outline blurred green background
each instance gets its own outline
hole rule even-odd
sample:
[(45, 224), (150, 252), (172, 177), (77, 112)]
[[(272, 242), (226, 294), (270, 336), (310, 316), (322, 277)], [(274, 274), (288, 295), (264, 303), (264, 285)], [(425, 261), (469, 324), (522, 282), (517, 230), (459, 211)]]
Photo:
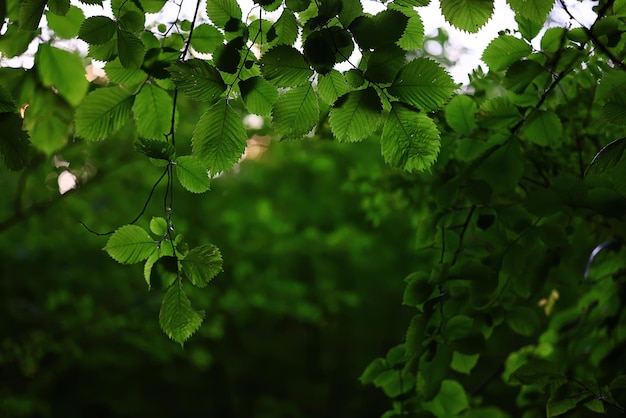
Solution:
[[(401, 308), (403, 278), (416, 267), (411, 243), (415, 233), (409, 213), (411, 198), (384, 190), (405, 179), (384, 166), (376, 140), (347, 146), (315, 137), (303, 142), (260, 142), (261, 156), (241, 162), (237, 169), (214, 180), (211, 191), (203, 195), (188, 194), (176, 184), (174, 192), (174, 226), (192, 246), (211, 243), (221, 248), (225, 269), (206, 289), (188, 289), (194, 308), (206, 311), (205, 323), (183, 348), (166, 338), (158, 326), (158, 315), (162, 293), (157, 284), (148, 292), (141, 265), (121, 266), (101, 250), (108, 238), (94, 235), (79, 225), (80, 221), (102, 233), (129, 222), (141, 209), (161, 170), (133, 151), (129, 140), (70, 145), (57, 157), (71, 165), (57, 168), (44, 156), (34, 167), (20, 174), (3, 171), (0, 175), (5, 204), (0, 207), (0, 319), (2, 332), (0, 336), (0, 416), (5, 417), (329, 417), (379, 417), (388, 407), (388, 400), (378, 388), (360, 385), (358, 378), (369, 362), (403, 340), (411, 310)], [(139, 224), (146, 228), (151, 216), (163, 216), (164, 181), (157, 189)], [(61, 197), (56, 176), (68, 169), (79, 178), (80, 188)]]

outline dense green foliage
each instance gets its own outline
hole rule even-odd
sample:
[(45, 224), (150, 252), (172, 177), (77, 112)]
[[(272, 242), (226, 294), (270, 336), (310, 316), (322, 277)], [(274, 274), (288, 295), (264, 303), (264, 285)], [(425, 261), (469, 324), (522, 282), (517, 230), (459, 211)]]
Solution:
[[(601, 0), (594, 6), (595, 20), (589, 28), (580, 25), (565, 0), (508, 0), (518, 25), (494, 38), (481, 57), (490, 69), (473, 71), (468, 87), (455, 84), (441, 61), (422, 50), (424, 31), (419, 11), (429, 0), (394, 0), (375, 15), (365, 13), (360, 0), (262, 0), (246, 16), (235, 0), (197, 0), (192, 20), (156, 15), (167, 5), (165, 0), (113, 0), (101, 14), (85, 18), (82, 9), (66, 0), (11, 0), (0, 11), (5, 24), (0, 50), (4, 58), (28, 56), (29, 45), (36, 45), (33, 68), (0, 68), (0, 152), (6, 167), (5, 194), (13, 198), (13, 207), (3, 208), (0, 230), (7, 238), (1, 248), (11, 256), (3, 276), (32, 274), (36, 267), (65, 270), (64, 252), (80, 255), (73, 263), (105, 263), (83, 247), (108, 235), (103, 249), (117, 263), (143, 265), (131, 271), (136, 281), (156, 290), (143, 297), (129, 283), (110, 285), (127, 268), (107, 266), (107, 283), (97, 283), (114, 299), (151, 307), (160, 291), (159, 326), (173, 341), (186, 344), (196, 365), (238, 381), (242, 366), (219, 360), (233, 348), (227, 344), (242, 324), (258, 319), (265, 333), (317, 332), (342, 314), (363, 320), (329, 327), (339, 358), (312, 343), (324, 338), (305, 338), (292, 349), (280, 347), (274, 336), (253, 332), (242, 336), (251, 349), (291, 357), (291, 350), (309, 350), (325, 378), (356, 379), (354, 359), (365, 351), (357, 341), (395, 342), (364, 368), (359, 381), (379, 387), (391, 401), (385, 416), (470, 417), (623, 415), (626, 402), (625, 222), (626, 218), (626, 65), (626, 0)], [(127, 326), (130, 317), (99, 309), (72, 271), (67, 282), (38, 295), (36, 282), (4, 283), (8, 309), (20, 332), (1, 341), (0, 365), (17, 362), (13, 375), (35, 376), (51, 357), (60, 371), (44, 374), (51, 379), (76, 372), (84, 347), (82, 334), (59, 339), (66, 328), (95, 324), (94, 341)], [(248, 407), (245, 399), (224, 400), (241, 393), (236, 385), (203, 406), (225, 416), (365, 416), (367, 408), (337, 409), (337, 394), (323, 396), (319, 386), (298, 386), (290, 375), (281, 392)], [(456, 28), (477, 33), (493, 14), (493, 0), (440, 0), (443, 17)], [(10, 413), (49, 415), (56, 405), (37, 402), (38, 391), (30, 387), (25, 396), (8, 391), (4, 408)], [(62, 174), (72, 174), (80, 190), (62, 196), (45, 186), (51, 160)], [(275, 144), (259, 162), (234, 167), (264, 137), (305, 140)], [(140, 335), (151, 327), (138, 317), (130, 327), (140, 328), (121, 345), (129, 351), (123, 362), (150, 348)], [(48, 231), (78, 218), (89, 231), (60, 239)], [(88, 82), (84, 75), (88, 60), (103, 62), (105, 75)], [(68, 322), (50, 332), (40, 323), (43, 311)], [(220, 348), (192, 347), (196, 338), (224, 341)], [(378, 307), (371, 301), (393, 291), (404, 310), (386, 300)], [(568, 20), (557, 25), (548, 18), (553, 6), (563, 10)], [(244, 124), (246, 114), (264, 116), (264, 124), (253, 129)], [(158, 348), (160, 362), (185, 356), (168, 348)], [(126, 225), (114, 212), (130, 213), (129, 204), (140, 214)], [(84, 42), (86, 54), (67, 50), (67, 39)], [(283, 330), (270, 315), (289, 318)], [(144, 206), (135, 196), (142, 189), (149, 197)], [(317, 371), (292, 365), (300, 375)], [(403, 295), (395, 285), (405, 276)], [(380, 333), (365, 337), (371, 324)], [(370, 150), (376, 146), (386, 167)], [(243, 214), (256, 217), (251, 227)], [(107, 405), (105, 415), (119, 412)]]

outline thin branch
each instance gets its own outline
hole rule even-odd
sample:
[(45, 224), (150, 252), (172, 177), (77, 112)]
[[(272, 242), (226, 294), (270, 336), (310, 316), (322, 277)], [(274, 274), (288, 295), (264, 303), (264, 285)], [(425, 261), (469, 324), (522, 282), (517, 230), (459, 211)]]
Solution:
[[(622, 70), (626, 70), (626, 64), (621, 60), (614, 55), (596, 36), (591, 29), (584, 26), (581, 22), (577, 20), (569, 10), (564, 0), (559, 0), (560, 3), (563, 9), (573, 21), (577, 22), (582, 28), (589, 37), (594, 45), (613, 62), (613, 64), (622, 69)], [(599, 10), (596, 22), (603, 17), (608, 8), (612, 6), (615, 0), (610, 0), (605, 3), (605, 5)]]
[[(129, 224), (135, 224), (144, 214), (150, 201), (151, 201), (153, 195), (157, 187), (168, 172), (170, 166), (169, 163), (166, 169), (155, 183), (152, 188), (147, 198), (141, 211)], [(82, 226), (90, 232), (95, 235), (101, 236), (105, 236), (113, 234), (116, 230), (109, 231), (105, 233), (99, 233), (89, 228), (86, 224), (79, 220), (79, 222)]]

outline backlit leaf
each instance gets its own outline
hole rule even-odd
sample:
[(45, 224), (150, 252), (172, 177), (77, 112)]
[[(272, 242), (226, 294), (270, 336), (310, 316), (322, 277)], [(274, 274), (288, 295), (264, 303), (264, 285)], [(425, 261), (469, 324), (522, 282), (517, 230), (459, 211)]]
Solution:
[(329, 121), (333, 133), (339, 142), (357, 142), (367, 137), (373, 133), (379, 125), (381, 120), (382, 104), (379, 97), (373, 87), (348, 93), (340, 98), (330, 110)]
[(241, 8), (236, 0), (207, 0), (206, 11), (209, 18), (214, 24), (220, 28), (224, 29), (231, 19), (241, 20), (242, 16)]
[(82, 59), (77, 55), (67, 51), (52, 47), (48, 44), (40, 45), (35, 57), (36, 67), (39, 75), (44, 85), (56, 88), (61, 96), (74, 106), (78, 105), (86, 94), (89, 87), (89, 84), (85, 76), (85, 70)]
[(516, 307), (506, 312), (506, 322), (513, 331), (524, 336), (530, 336), (540, 332), (541, 322), (539, 316), (536, 310), (526, 307)]
[(46, 0), (21, 0), (19, 6), (19, 29), (25, 31), (35, 31), (39, 26), (44, 8), (47, 2)]
[(272, 28), (276, 35), (275, 40), (269, 39), (267, 40), (278, 44), (293, 45), (297, 39), (298, 33), (298, 24), (293, 11), (285, 8), (279, 18), (277, 19)]
[(183, 272), (193, 285), (200, 287), (205, 287), (216, 275), (222, 271), (222, 257), (220, 251), (216, 246), (210, 244), (191, 249), (184, 259), (180, 261)]
[(185, 95), (195, 100), (211, 102), (215, 100), (225, 91), (227, 87), (223, 80), (221, 75), (217, 69), (205, 61), (197, 59), (191, 59), (186, 61), (178, 61), (169, 67), (173, 82)]
[(49, 27), (54, 31), (56, 35), (64, 39), (70, 39), (78, 37), (79, 29), (85, 18), (83, 11), (78, 6), (71, 6), (68, 12), (63, 17), (52, 13), (46, 12), (46, 17)]
[(176, 173), (179, 181), (185, 189), (193, 193), (203, 193), (210, 189), (210, 181), (207, 170), (195, 156), (181, 156), (176, 159)]
[(626, 137), (616, 140), (603, 147), (594, 157), (585, 172), (585, 176), (589, 175), (606, 173), (618, 165), (619, 162), (623, 160), (626, 152)]
[(384, 125), (381, 140), (382, 154), (386, 162), (393, 167), (402, 169), (409, 172), (416, 170), (423, 171), (430, 167), (435, 161), (438, 155), (440, 147), (439, 133), (435, 124), (430, 117), (399, 104), (394, 103), (387, 120)]
[(319, 96), (324, 102), (331, 105), (341, 96), (348, 92), (350, 89), (343, 75), (338, 70), (332, 70), (327, 74), (318, 76), (318, 84), (317, 84)]
[(123, 67), (131, 69), (137, 69), (141, 67), (146, 50), (144, 45), (140, 39), (132, 33), (124, 30), (117, 30), (117, 48), (120, 61)]
[(255, 76), (239, 82), (239, 87), (244, 104), (249, 112), (257, 115), (266, 116), (270, 114), (272, 108), (278, 97), (278, 90), (263, 78), (259, 76)]
[[(413, 8), (403, 8), (399, 10), (409, 17), (406, 27), (401, 38), (395, 43), (404, 50), (410, 51), (418, 49), (423, 46), (424, 36), (424, 25), (420, 16)], [(395, 4), (398, 2), (396, 1), (390, 4)]]
[(403, 102), (425, 111), (437, 110), (445, 101), (449, 99), (456, 87), (456, 85), (448, 73), (438, 63), (426, 58), (418, 58), (408, 63), (401, 69), (391, 87), (388, 89), (389, 93), (395, 96)]
[[(154, 253), (149, 256), (144, 265), (144, 278), (147, 284), (149, 289), (151, 288), (151, 280), (153, 268), (156, 263), (162, 258), (167, 257), (173, 257), (173, 253), (172, 248), (171, 241), (164, 240)], [(150, 225), (152, 232), (159, 236), (165, 236), (166, 231), (164, 231), (159, 233), (153, 232), (157, 229), (153, 229), (153, 225), (157, 226), (155, 220), (156, 219), (160, 220), (158, 221), (160, 227), (161, 222), (167, 229), (167, 225), (165, 219), (161, 218), (153, 218), (150, 223)]]
[(290, 90), (283, 94), (276, 102), (273, 107), (272, 116), (275, 128), (282, 137), (287, 138), (298, 138), (307, 134), (315, 125), (318, 121), (319, 115), (319, 105), (317, 96), (312, 86), (308, 84)]
[(475, 114), (477, 110), (477, 106), (474, 100), (468, 96), (460, 95), (453, 98), (448, 104), (445, 109), (445, 117), (446, 121), (454, 131), (462, 135), (467, 135), (476, 128)]
[(620, 86), (607, 95), (602, 110), (604, 116), (609, 122), (620, 125), (626, 125), (626, 89), (624, 86)]
[(133, 106), (133, 111), (137, 126), (137, 134), (141, 137), (153, 139), (165, 139), (165, 134), (170, 131), (171, 118), (173, 106), (173, 100), (169, 93), (153, 84), (147, 82), (136, 96)]
[(134, 97), (131, 93), (118, 87), (105, 87), (90, 92), (80, 104), (77, 109), (75, 117), (76, 129), (76, 135), (85, 139), (94, 140), (104, 139), (132, 120), (132, 108)]
[(190, 302), (183, 289), (183, 285), (181, 280), (177, 279), (169, 287), (163, 299), (159, 315), (159, 322), (162, 329), (168, 337), (182, 346), (185, 341), (199, 329), (203, 321), (204, 313), (194, 310)]
[(280, 45), (271, 49), (264, 54), (260, 61), (261, 69), (264, 77), (278, 87), (295, 87), (307, 82), (313, 73), (302, 54), (296, 49), (290, 46), (284, 45)]
[(117, 28), (117, 25), (115, 21), (105, 16), (92, 16), (85, 20), (80, 27), (78, 37), (91, 45), (100, 45), (104, 44), (115, 36)]
[(446, 20), (451, 24), (457, 28), (472, 33), (478, 32), (479, 29), (484, 26), (491, 17), (493, 13), (494, 7), (493, 0), (440, 0), (440, 4), (441, 10)]
[(482, 55), (482, 59), (489, 67), (492, 71), (501, 71), (506, 69), (513, 63), (529, 55), (532, 51), (532, 47), (528, 43), (521, 39), (508, 35), (502, 35), (490, 42)]
[(54, 15), (63, 16), (69, 12), (70, 8), (70, 0), (48, 0), (47, 3), (49, 9)]
[(198, 122), (193, 132), (192, 139), (193, 153), (213, 175), (230, 168), (237, 162), (245, 150), (247, 142), (247, 136), (240, 117), (225, 100), (221, 100), (206, 111)]
[(550, 111), (540, 110), (536, 110), (531, 113), (523, 127), (522, 131), (529, 140), (541, 146), (550, 146), (555, 144), (561, 137), (563, 129), (561, 122), (557, 115)]
[(164, 160), (169, 162), (175, 154), (175, 150), (171, 143), (167, 142), (162, 139), (149, 139), (140, 137), (136, 141), (134, 145), (136, 150), (151, 158)]
[(553, 7), (555, 2), (554, 0), (506, 0), (516, 14), (538, 23), (543, 24), (547, 16)]
[(155, 242), (143, 228), (135, 225), (125, 225), (115, 231), (108, 240), (104, 250), (116, 261), (123, 264), (132, 264), (140, 262), (147, 259), (151, 254), (157, 251), (157, 246)]
[(107, 76), (112, 83), (123, 85), (125, 87), (137, 85), (143, 83), (148, 78), (148, 74), (144, 71), (140, 69), (130, 69), (123, 67), (120, 61), (117, 58), (106, 63), (104, 67), (104, 70)]
[(191, 41), (192, 48), (201, 53), (212, 53), (218, 45), (222, 44), (224, 40), (224, 35), (215, 27), (209, 24), (205, 23), (195, 27)]

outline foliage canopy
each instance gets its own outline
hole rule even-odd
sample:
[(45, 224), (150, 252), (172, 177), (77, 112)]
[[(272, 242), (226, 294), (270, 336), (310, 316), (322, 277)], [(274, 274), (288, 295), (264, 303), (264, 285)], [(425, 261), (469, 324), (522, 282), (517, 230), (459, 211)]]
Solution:
[[(590, 27), (581, 26), (565, 0), (508, 0), (518, 25), (494, 38), (481, 56), (490, 71), (474, 70), (467, 86), (456, 85), (444, 67), (445, 57), (431, 56), (422, 47), (425, 36), (419, 8), (429, 0), (393, 0), (376, 14), (365, 13), (359, 0), (258, 0), (247, 16), (236, 0), (180, 1), (179, 8), (193, 4), (193, 18), (170, 21), (161, 13), (167, 0), (89, 0), (81, 3), (102, 6), (102, 14), (85, 18), (82, 8), (65, 0), (8, 0), (0, 12), (4, 24), (0, 47), (3, 60), (33, 55), (32, 68), (0, 68), (0, 151), (6, 170), (17, 171), (16, 208), (1, 224), (1, 231), (48, 207), (49, 199), (41, 196), (22, 208), (25, 177), (70, 148), (93, 149), (96, 141), (132, 143), (136, 156), (116, 163), (122, 166), (143, 157), (161, 171), (139, 216), (126, 225), (114, 225), (103, 249), (120, 264), (142, 264), (145, 283), (163, 290), (159, 323), (166, 335), (181, 345), (201, 328), (205, 313), (194, 308), (188, 295), (211, 284), (226, 262), (215, 244), (189, 246), (182, 232), (194, 238), (193, 224), (185, 231), (174, 196), (175, 183), (194, 195), (210, 191), (212, 181), (238, 164), (254, 134), (307, 142), (333, 139), (357, 148), (375, 141), (389, 169), (388, 181), (379, 181), (374, 171), (354, 175), (348, 185), (362, 194), (364, 212), (375, 225), (386, 221), (385, 202), (399, 202), (409, 215), (405, 228), (415, 228), (414, 252), (401, 303), (412, 311), (404, 339), (366, 367), (359, 381), (381, 388), (392, 404), (385, 416), (468, 417), (622, 415), (626, 404), (626, 311), (625, 307), (626, 126), (626, 0), (601, 0), (594, 5), (595, 20)], [(469, 33), (477, 33), (493, 15), (494, 0), (440, 0), (441, 12), (450, 24)], [(140, 226), (155, 191), (163, 192), (162, 204), (146, 226)], [(78, 186), (85, 188), (98, 180), (97, 169), (73, 173)], [(102, 63), (106, 77), (85, 79), (85, 65), (92, 60)], [(550, 12), (555, 6), (565, 12), (568, 21), (547, 28)], [(245, 115), (263, 116), (263, 126), (252, 129), (243, 124)], [(74, 51), (80, 41), (87, 49)], [(103, 220), (93, 219), (87, 229)]]

